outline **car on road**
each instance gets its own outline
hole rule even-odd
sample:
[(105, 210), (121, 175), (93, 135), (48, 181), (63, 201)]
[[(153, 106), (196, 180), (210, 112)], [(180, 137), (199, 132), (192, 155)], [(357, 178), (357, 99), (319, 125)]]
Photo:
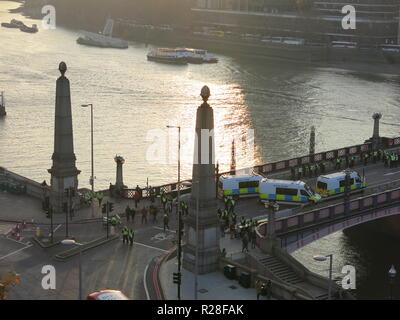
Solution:
[(131, 300), (119, 290), (101, 290), (90, 294), (87, 296), (87, 300)]

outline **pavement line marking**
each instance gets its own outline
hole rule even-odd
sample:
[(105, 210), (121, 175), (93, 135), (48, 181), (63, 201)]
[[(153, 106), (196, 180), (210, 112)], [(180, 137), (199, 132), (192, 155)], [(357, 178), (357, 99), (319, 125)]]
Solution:
[(0, 260), (2, 260), (21, 251), (33, 246), (32, 244), (28, 245), (26, 247), (19, 249), (4, 256), (0, 257)]
[[(55, 228), (53, 230), (53, 234), (63, 225), (61, 224), (60, 224)], [(47, 235), (50, 236), (51, 236), (51, 232)]]
[[(161, 230), (165, 231), (164, 230), (164, 229), (160, 227), (154, 226), (153, 228)], [(175, 230), (171, 230), (167, 229), (165, 230), (173, 233), (177, 233), (176, 232)]]
[(132, 242), (135, 244), (141, 245), (145, 247), (158, 250), (164, 252), (168, 252), (168, 250), (166, 250), (159, 248), (151, 246), (141, 243), (137, 242)]
[(20, 241), (14, 239), (8, 236), (7, 235), (6, 239), (13, 241), (20, 244), (25, 245), (23, 246), (27, 245), (27, 243)]
[(147, 299), (148, 300), (150, 300), (150, 298), (147, 285), (147, 273), (149, 265), (150, 264), (147, 264), (145, 269), (144, 272), (144, 287)]
[(384, 174), (384, 176), (398, 174), (396, 173), (400, 173), (400, 171), (395, 171), (397, 172), (392, 172)]

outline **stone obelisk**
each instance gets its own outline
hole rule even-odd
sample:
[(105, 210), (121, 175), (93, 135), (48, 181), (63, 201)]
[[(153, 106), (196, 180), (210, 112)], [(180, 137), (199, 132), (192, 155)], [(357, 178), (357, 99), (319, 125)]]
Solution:
[[(71, 108), (70, 85), (69, 80), (64, 76), (67, 69), (66, 63), (62, 62), (58, 65), (61, 76), (57, 79), (56, 86), (55, 117), (54, 140), (54, 152), (52, 156), (52, 168), (47, 171), (51, 174), (51, 185), (50, 204), (53, 208), (53, 213), (63, 213), (63, 204), (67, 203), (68, 199), (65, 190), (72, 187), (76, 192), (78, 185), (78, 181), (77, 177), (80, 172), (75, 166), (76, 158), (74, 153), (73, 138), (73, 134)], [(73, 204), (76, 200), (77, 194), (75, 191), (75, 199), (71, 199)]]
[[(220, 240), (218, 224), (217, 209), (217, 203), (215, 197), (216, 184), (215, 181), (215, 171), (214, 154), (215, 150), (214, 141), (214, 119), (213, 110), (207, 102), (210, 95), (209, 87), (205, 86), (200, 93), (204, 102), (197, 110), (195, 132), (196, 136), (192, 177), (192, 189), (189, 214), (185, 221), (185, 243), (183, 261), (183, 266), (187, 271), (196, 272), (196, 266), (198, 274), (203, 274), (216, 271), (218, 267), (218, 260), (220, 252), (219, 244)], [(198, 217), (196, 220), (197, 208), (198, 203)], [(196, 252), (198, 256), (196, 264)], [(196, 251), (196, 244), (198, 247)]]

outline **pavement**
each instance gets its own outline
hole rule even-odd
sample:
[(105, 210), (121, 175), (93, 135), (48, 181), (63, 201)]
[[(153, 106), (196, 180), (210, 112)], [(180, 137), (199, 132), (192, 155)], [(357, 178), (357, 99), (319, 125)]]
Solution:
[[(198, 275), (198, 300), (257, 300), (257, 294), (255, 288), (244, 288), (239, 284), (237, 280), (230, 280), (225, 277), (222, 272), (218, 271), (203, 275)], [(162, 264), (159, 273), (159, 277), (164, 296), (166, 300), (177, 300), (177, 285), (173, 283), (173, 273), (177, 271), (177, 258), (175, 257)], [(181, 271), (182, 273), (181, 296), (182, 300), (195, 300), (195, 274), (186, 270), (182, 267)], [(220, 247), (226, 249), (228, 258), (239, 260), (245, 256), (241, 251), (241, 240), (237, 239), (229, 239), (229, 234), (220, 239)], [(265, 299), (263, 296), (259, 299)]]

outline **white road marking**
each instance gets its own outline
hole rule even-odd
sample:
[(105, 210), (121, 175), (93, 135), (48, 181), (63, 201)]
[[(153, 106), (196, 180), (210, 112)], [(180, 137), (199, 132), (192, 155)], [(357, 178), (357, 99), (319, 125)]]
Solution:
[(28, 245), (23, 248), (19, 249), (4, 256), (0, 257), (0, 260), (2, 260), (10, 256), (20, 252), (21, 251), (33, 246), (34, 245), (30, 244)]
[(397, 172), (392, 172), (384, 174), (384, 176), (398, 174), (396, 173), (400, 173), (400, 171), (395, 171)]
[(28, 243), (20, 241), (19, 241), (8, 236), (7, 235), (6, 239), (10, 240), (23, 245), (27, 245)]
[[(59, 224), (55, 229), (54, 227), (53, 234), (63, 225)], [(50, 236), (51, 236), (51, 232), (47, 235)]]
[(136, 244), (149, 248), (157, 250), (164, 252), (168, 252), (168, 250), (166, 250), (159, 248), (151, 246), (137, 242), (134, 241), (133, 243)]
[(147, 277), (147, 273), (149, 265), (146, 265), (146, 267), (144, 271), (144, 287), (147, 299), (148, 300), (150, 300), (150, 298), (147, 285), (147, 280), (146, 282)]

